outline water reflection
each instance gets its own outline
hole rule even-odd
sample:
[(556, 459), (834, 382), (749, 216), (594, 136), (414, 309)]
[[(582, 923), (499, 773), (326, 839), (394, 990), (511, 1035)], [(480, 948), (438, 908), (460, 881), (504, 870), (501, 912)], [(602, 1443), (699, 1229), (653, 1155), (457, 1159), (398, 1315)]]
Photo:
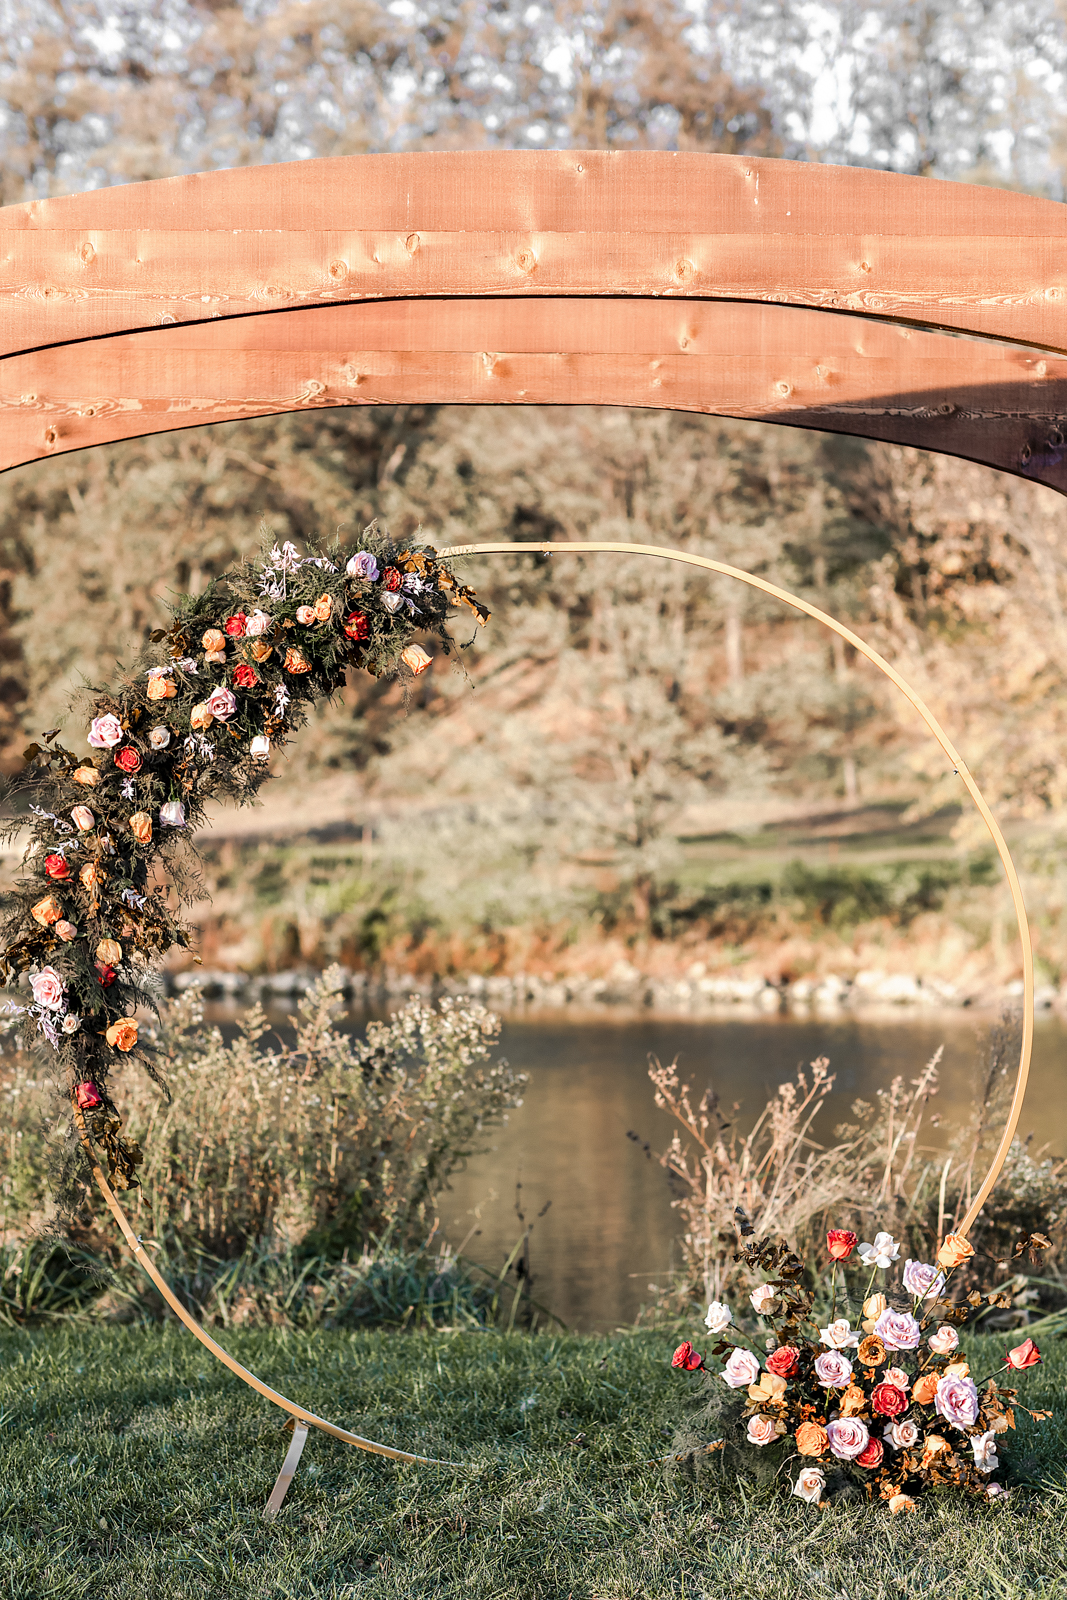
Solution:
[[(647, 1071), (648, 1056), (677, 1060), (698, 1095), (711, 1080), (726, 1108), (738, 1101), (742, 1122), (756, 1114), (781, 1082), (818, 1055), (828, 1055), (836, 1082), (818, 1133), (827, 1137), (858, 1097), (870, 1100), (898, 1074), (913, 1079), (939, 1046), (944, 1046), (937, 1110), (943, 1126), (925, 1131), (929, 1144), (944, 1142), (944, 1125), (968, 1118), (996, 1016), (958, 1011), (903, 1017), (897, 1012), (881, 1015), (671, 1017), (608, 1011), (580, 1015), (572, 1009), (505, 1018), (502, 1047), (514, 1066), (530, 1074), (524, 1105), (505, 1126), (487, 1133), (488, 1151), (473, 1158), (440, 1201), (441, 1233), (455, 1246), (469, 1236), (465, 1254), (498, 1272), (521, 1231), (516, 1202), (535, 1223), (530, 1243), (535, 1295), (575, 1329), (606, 1330), (632, 1320), (657, 1276), (668, 1269), (678, 1228), (662, 1169), (626, 1134), (633, 1132), (659, 1150), (669, 1141), (672, 1123), (655, 1108)], [(1032, 1072), (1019, 1134), (1067, 1154), (1067, 1104), (1062, 1089), (1067, 1026), (1053, 1017), (1038, 1022)], [(208, 1006), (210, 1020), (233, 1022), (233, 1007)], [(352, 1017), (357, 1029), (368, 1019)]]

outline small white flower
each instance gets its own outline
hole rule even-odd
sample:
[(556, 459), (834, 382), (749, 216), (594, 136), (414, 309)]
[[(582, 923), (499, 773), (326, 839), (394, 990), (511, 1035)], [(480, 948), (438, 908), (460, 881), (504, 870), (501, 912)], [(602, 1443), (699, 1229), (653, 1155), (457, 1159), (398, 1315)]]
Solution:
[(709, 1304), (707, 1315), (704, 1320), (709, 1333), (715, 1335), (723, 1332), (733, 1323), (732, 1314), (729, 1306), (724, 1303), (714, 1302)]
[(999, 1466), (996, 1448), (996, 1434), (990, 1430), (979, 1435), (971, 1436), (970, 1441), (974, 1456), (975, 1466), (980, 1473), (988, 1474), (997, 1470)]
[(73, 1014), (69, 1014), (64, 1017), (62, 1024), (62, 1028), (63, 1032), (69, 1035), (77, 1031), (81, 1025), (81, 1018)]
[(877, 1232), (873, 1243), (861, 1243), (859, 1247), (859, 1259), (868, 1267), (877, 1267), (884, 1270), (899, 1258), (899, 1246), (890, 1234), (885, 1232)]

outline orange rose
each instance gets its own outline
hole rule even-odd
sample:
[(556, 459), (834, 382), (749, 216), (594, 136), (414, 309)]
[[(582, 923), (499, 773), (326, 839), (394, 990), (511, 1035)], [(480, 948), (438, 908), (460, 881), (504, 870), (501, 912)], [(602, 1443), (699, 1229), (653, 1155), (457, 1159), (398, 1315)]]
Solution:
[(138, 1024), (134, 1019), (126, 1017), (119, 1020), (111, 1025), (106, 1031), (105, 1037), (109, 1045), (123, 1052), (128, 1052), (136, 1045), (138, 1034)]
[(804, 1423), (798, 1428), (795, 1436), (797, 1449), (802, 1456), (819, 1457), (824, 1454), (828, 1446), (828, 1437), (825, 1429), (816, 1423), (809, 1421)]
[(121, 962), (123, 953), (121, 944), (117, 941), (112, 939), (103, 939), (97, 945), (95, 955), (96, 960), (106, 965), (115, 966)]
[(263, 639), (256, 639), (250, 648), (250, 653), (253, 659), (258, 663), (264, 662), (270, 658), (273, 653), (272, 646)]
[(333, 606), (331, 597), (327, 594), (323, 594), (316, 602), (313, 608), (315, 619), (319, 621), (327, 621), (331, 617)]
[(226, 636), (219, 628), (210, 628), (203, 634), (202, 645), (205, 650), (211, 653), (225, 652)]
[(139, 812), (132, 815), (129, 820), (130, 829), (137, 841), (142, 844), (146, 844), (152, 840), (152, 819), (147, 813)]
[(284, 665), (286, 671), (292, 674), (302, 674), (312, 671), (311, 665), (305, 658), (301, 650), (295, 647), (287, 650)]
[(916, 1379), (912, 1387), (912, 1398), (918, 1404), (927, 1405), (933, 1402), (939, 1379), (939, 1374), (935, 1372), (927, 1372)]
[(41, 927), (48, 927), (62, 919), (62, 909), (54, 896), (49, 895), (38, 902), (31, 908), (31, 914)]
[(945, 1239), (937, 1254), (937, 1264), (946, 1270), (954, 1269), (974, 1256), (974, 1249), (962, 1234), (949, 1234)]
[(96, 863), (88, 863), (80, 869), (79, 880), (84, 887), (91, 892), (97, 888), (100, 882), (100, 876)]
[(94, 787), (100, 782), (100, 773), (95, 767), (89, 766), (78, 767), (72, 775), (72, 780), (86, 787)]
[(420, 644), (409, 644), (402, 653), (401, 658), (415, 676), (419, 676), (432, 665), (432, 658)]
[(855, 1384), (850, 1384), (841, 1395), (839, 1406), (841, 1415), (848, 1417), (862, 1415), (867, 1407), (867, 1398), (863, 1390)]
[(190, 716), (190, 723), (192, 730), (203, 731), (210, 727), (214, 719), (207, 707), (206, 703), (200, 703), (192, 709)]
[(858, 1360), (864, 1365), (873, 1369), (886, 1360), (886, 1351), (881, 1339), (875, 1335), (870, 1335), (861, 1342), (857, 1351)]

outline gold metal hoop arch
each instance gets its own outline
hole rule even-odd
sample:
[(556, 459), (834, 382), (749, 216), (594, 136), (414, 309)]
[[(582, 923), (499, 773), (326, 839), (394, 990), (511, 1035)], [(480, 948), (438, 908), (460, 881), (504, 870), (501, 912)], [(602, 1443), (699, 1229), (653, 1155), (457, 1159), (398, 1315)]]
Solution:
[[(823, 611), (762, 578), (712, 559), (664, 547), (616, 542), (534, 543), (500, 542), (451, 547), (440, 553), (451, 558), (510, 553), (643, 555), (673, 561), (738, 580), (813, 618), (843, 638), (883, 673), (915, 708), (963, 781), (993, 841), (1007, 876), (1017, 919), (1022, 952), (1024, 979), (1022, 1041), (1017, 1079), (1008, 1118), (991, 1165), (958, 1231), (966, 1236), (1000, 1174), (1020, 1118), (1032, 1052), (1034, 979), (1030, 933), (1017, 872), (1000, 828), (960, 754), (931, 710), (893, 666), (854, 632)], [(94, 1178), (132, 1253), (171, 1309), (211, 1354), (257, 1393), (291, 1415), (298, 1430), (268, 1506), (268, 1515), (277, 1511), (296, 1466), (308, 1426), (312, 1426), (351, 1446), (400, 1461), (451, 1466), (464, 1465), (405, 1451), (364, 1438), (323, 1419), (262, 1382), (215, 1341), (179, 1301), (146, 1252), (102, 1172), (83, 1127), (81, 1135)]]
[(1034, 1024), (1034, 977), (1032, 943), (1018, 874), (1002, 832), (969, 769), (937, 718), (917, 693), (885, 658), (846, 626), (808, 602), (749, 572), (705, 557), (664, 547), (616, 542), (507, 543), (503, 542), (450, 547), (441, 553), (451, 558), (513, 552), (638, 554), (672, 561), (736, 579), (815, 619), (840, 636), (880, 670), (911, 703), (946, 754), (971, 797), (994, 844), (1005, 871), (1017, 919), (1023, 962), (1023, 1013), (1020, 1058), (1016, 1082), (1007, 1121), (989, 1169), (958, 1230), (964, 1237), (973, 1225), (1002, 1170), (1020, 1119), (1032, 1053)]

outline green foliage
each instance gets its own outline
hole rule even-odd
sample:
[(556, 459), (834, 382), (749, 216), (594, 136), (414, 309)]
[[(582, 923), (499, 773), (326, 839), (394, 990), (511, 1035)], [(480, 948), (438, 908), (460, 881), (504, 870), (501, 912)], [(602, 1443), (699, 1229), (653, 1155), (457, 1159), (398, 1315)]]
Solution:
[[(1054, 1421), (1036, 1425), (1021, 1414), (1014, 1446), (1029, 1484), (1000, 1507), (964, 1508), (934, 1498), (913, 1516), (892, 1518), (881, 1508), (843, 1507), (821, 1515), (780, 1492), (708, 1473), (700, 1482), (641, 1463), (668, 1451), (680, 1417), (701, 1401), (671, 1368), (669, 1345), (652, 1334), (616, 1338), (449, 1333), (399, 1338), (394, 1334), (271, 1331), (226, 1333), (226, 1347), (264, 1379), (317, 1411), (376, 1439), (468, 1463), (461, 1471), (393, 1465), (312, 1433), (280, 1517), (268, 1528), (260, 1514), (288, 1444), (281, 1417), (172, 1325), (163, 1329), (0, 1333), (0, 1402), (5, 1420), (5, 1468), (0, 1485), (6, 1582), (11, 1595), (76, 1600), (103, 1590), (121, 1600), (239, 1600), (296, 1595), (333, 1600), (485, 1596), (495, 1600), (676, 1600), (683, 1593), (713, 1600), (766, 1600), (767, 1595), (919, 1600), (935, 1585), (939, 1600), (1056, 1600), (1067, 1581), (1065, 1459), (1061, 1405), (1067, 1370), (1063, 1341), (1049, 1342), (1045, 1365), (1030, 1373), (1032, 1405), (1057, 1407)], [(966, 1347), (977, 1372), (999, 1365), (1004, 1342), (985, 1338)]]

